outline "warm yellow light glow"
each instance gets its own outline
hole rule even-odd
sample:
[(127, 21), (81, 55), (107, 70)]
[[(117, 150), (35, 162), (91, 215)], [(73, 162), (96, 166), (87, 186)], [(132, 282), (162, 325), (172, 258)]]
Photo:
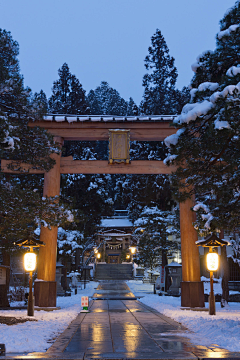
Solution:
[(99, 253), (97, 253), (97, 258), (100, 259), (101, 258), (101, 254)]
[(135, 254), (136, 250), (136, 247), (131, 247), (129, 248), (132, 254)]
[(36, 266), (36, 254), (32, 252), (29, 252), (24, 255), (24, 266), (25, 270), (30, 272), (35, 270)]
[(216, 271), (218, 268), (218, 254), (216, 253), (211, 252), (207, 254), (207, 267), (209, 271)]
[(130, 257), (130, 255), (128, 253), (126, 256), (126, 259), (129, 259)]

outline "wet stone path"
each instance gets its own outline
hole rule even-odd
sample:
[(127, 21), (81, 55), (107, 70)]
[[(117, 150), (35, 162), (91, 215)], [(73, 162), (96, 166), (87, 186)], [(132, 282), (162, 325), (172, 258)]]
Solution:
[(216, 358), (239, 358), (239, 354), (231, 353), (226, 350), (215, 347), (209, 348), (202, 346), (195, 346), (190, 343), (186, 337), (180, 336), (186, 329), (178, 323), (137, 301), (124, 282), (101, 282), (92, 298), (97, 300), (92, 300), (90, 306), (90, 313), (81, 313), (71, 324), (46, 353), (45, 357), (59, 357), (61, 351), (61, 359), (193, 359)]

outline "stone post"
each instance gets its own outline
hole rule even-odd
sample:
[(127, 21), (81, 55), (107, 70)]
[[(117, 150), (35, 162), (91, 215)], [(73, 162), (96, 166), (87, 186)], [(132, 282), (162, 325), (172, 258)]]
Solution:
[[(42, 226), (40, 236), (40, 240), (44, 242), (46, 246), (40, 248), (39, 253), (37, 281), (36, 279), (34, 289), (35, 301), (35, 305), (41, 307), (56, 307), (56, 266), (57, 244), (57, 238), (58, 228), (52, 225), (51, 230)], [(52, 169), (44, 174), (44, 185), (43, 196), (52, 197), (60, 195), (60, 164), (61, 154), (52, 154), (51, 157), (57, 162)], [(59, 137), (54, 137), (54, 141), (59, 143), (61, 146), (63, 143), (63, 139)]]
[(193, 198), (191, 198), (180, 204), (180, 219), (181, 241), (182, 265), (182, 272), (181, 295), (181, 307), (204, 307), (204, 293), (203, 284), (200, 278), (200, 268), (199, 251), (197, 246), (195, 243), (198, 239), (197, 232), (193, 226), (194, 218), (194, 214), (190, 208), (194, 205)]

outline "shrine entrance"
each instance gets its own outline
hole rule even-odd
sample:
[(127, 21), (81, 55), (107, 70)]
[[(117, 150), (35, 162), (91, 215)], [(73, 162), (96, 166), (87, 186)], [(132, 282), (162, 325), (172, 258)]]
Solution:
[(120, 262), (120, 255), (118, 254), (109, 254), (108, 257), (109, 258), (108, 263), (113, 264), (119, 264)]
[[(162, 161), (148, 160), (140, 160), (130, 161), (129, 154), (130, 141), (163, 141), (166, 137), (175, 133), (176, 129), (170, 126), (175, 116), (130, 116), (126, 117), (118, 116), (95, 116), (61, 115), (49, 115), (38, 121), (29, 123), (30, 127), (41, 126), (54, 136), (54, 141), (62, 145), (65, 140), (93, 141), (102, 140), (108, 140), (110, 145), (109, 161), (99, 160), (75, 160), (71, 157), (62, 157), (58, 153), (51, 156), (57, 162), (50, 171), (44, 173), (44, 187), (43, 196), (55, 197), (60, 195), (60, 174), (67, 174), (170, 174), (174, 169), (165, 165)], [(189, 199), (180, 205), (180, 222), (181, 236), (182, 270), (181, 305), (185, 307), (204, 307), (204, 301), (203, 284), (200, 279), (200, 266), (198, 249), (195, 243), (197, 239), (197, 233), (193, 226), (193, 213), (191, 209), (193, 201)], [(47, 245), (40, 248), (37, 279), (35, 283), (35, 305), (41, 307), (56, 307), (56, 278), (57, 227), (47, 228), (41, 227), (40, 239)], [(43, 173), (26, 164), (22, 167), (30, 174)], [(2, 172), (14, 172), (7, 168), (9, 161), (1, 160)]]

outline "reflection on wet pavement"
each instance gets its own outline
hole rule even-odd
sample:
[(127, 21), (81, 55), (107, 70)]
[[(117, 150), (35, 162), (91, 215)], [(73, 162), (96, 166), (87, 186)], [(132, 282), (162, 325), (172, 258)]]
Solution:
[(94, 296), (98, 294), (106, 296), (106, 298), (109, 293), (111, 298), (113, 291), (119, 295), (113, 300), (92, 300), (90, 307), (90, 313), (84, 315), (65, 349), (64, 354), (69, 355), (79, 353), (84, 353), (84, 358), (118, 358), (147, 359), (168, 359), (172, 358), (197, 359), (197, 357), (211, 358), (220, 356), (226, 357), (227, 351), (218, 347), (209, 348), (202, 346), (193, 346), (186, 337), (180, 335), (186, 330), (180, 324), (164, 316), (152, 309), (135, 300), (128, 300), (128, 294), (130, 291), (125, 282), (118, 282), (116, 283), (108, 282), (100, 284)]

